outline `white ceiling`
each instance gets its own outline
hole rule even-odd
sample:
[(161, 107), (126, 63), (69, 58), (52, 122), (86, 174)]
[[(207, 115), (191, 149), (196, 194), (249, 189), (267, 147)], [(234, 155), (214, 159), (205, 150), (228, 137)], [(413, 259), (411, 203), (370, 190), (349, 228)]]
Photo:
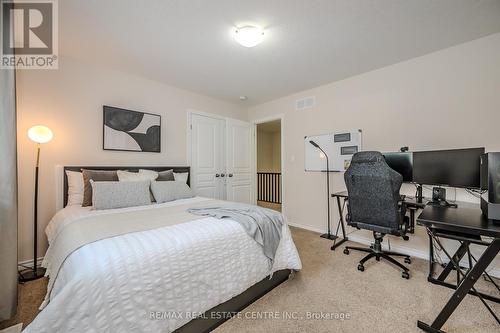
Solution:
[[(252, 105), (385, 66), (494, 33), (500, 31), (500, 0), (492, 0), (241, 0), (65, 0), (59, 2), (59, 16), (60, 54), (129, 72), (220, 99)], [(231, 33), (234, 26), (248, 23), (259, 24), (267, 30), (266, 40), (260, 45), (249, 50), (232, 41)], [(247, 101), (239, 102), (239, 95), (249, 96)]]

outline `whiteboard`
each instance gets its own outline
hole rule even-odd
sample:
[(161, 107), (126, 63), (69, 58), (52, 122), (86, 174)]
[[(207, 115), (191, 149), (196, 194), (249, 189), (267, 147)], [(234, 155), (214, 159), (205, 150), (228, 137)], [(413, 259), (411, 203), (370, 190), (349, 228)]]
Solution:
[(329, 160), (329, 167), (330, 171), (344, 171), (349, 167), (352, 157), (355, 152), (361, 151), (362, 145), (361, 130), (351, 130), (312, 136), (307, 136), (304, 138), (305, 158), (305, 171), (327, 171), (327, 166), (326, 159), (319, 149), (313, 146), (310, 142), (311, 140), (317, 143), (325, 152), (328, 156)]

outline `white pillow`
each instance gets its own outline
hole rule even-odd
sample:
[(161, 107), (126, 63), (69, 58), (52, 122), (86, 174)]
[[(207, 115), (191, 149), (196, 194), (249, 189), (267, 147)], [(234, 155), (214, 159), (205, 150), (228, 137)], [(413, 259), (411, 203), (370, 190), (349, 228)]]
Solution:
[(121, 170), (118, 170), (117, 173), (119, 181), (147, 181), (145, 180), (154, 181), (158, 177), (158, 173), (153, 174), (145, 173), (130, 172)]
[(77, 205), (81, 206), (83, 202), (84, 190), (84, 184), (82, 172), (78, 172), (66, 170), (67, 179), (68, 183), (68, 197), (67, 204), (68, 206)]
[(145, 175), (149, 176), (152, 181), (157, 179), (159, 177), (159, 173), (153, 170), (141, 169), (139, 170), (139, 174)]
[(182, 181), (186, 183), (187, 185), (188, 175), (189, 177), (189, 172), (182, 173), (178, 173), (174, 172), (174, 177), (175, 181)]

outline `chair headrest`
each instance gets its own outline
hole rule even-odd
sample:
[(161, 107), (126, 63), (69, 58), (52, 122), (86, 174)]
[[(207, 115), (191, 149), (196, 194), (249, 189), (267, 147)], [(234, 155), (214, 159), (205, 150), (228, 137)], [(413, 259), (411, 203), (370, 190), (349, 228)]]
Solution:
[(385, 161), (383, 156), (380, 152), (376, 151), (362, 151), (364, 152), (359, 152), (353, 155), (352, 159), (351, 164), (356, 163), (372, 163)]

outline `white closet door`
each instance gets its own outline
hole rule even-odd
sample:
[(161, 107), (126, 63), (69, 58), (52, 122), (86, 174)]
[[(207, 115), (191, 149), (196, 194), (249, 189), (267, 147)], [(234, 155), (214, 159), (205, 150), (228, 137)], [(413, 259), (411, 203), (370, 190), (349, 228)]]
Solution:
[(227, 175), (226, 180), (227, 200), (253, 204), (257, 203), (254, 191), (255, 171), (254, 155), (255, 126), (249, 123), (232, 119), (228, 119), (226, 123), (226, 165)]
[(196, 195), (206, 197), (225, 200), (225, 179), (224, 175), (225, 171), (225, 120), (195, 114), (191, 114), (191, 186)]

